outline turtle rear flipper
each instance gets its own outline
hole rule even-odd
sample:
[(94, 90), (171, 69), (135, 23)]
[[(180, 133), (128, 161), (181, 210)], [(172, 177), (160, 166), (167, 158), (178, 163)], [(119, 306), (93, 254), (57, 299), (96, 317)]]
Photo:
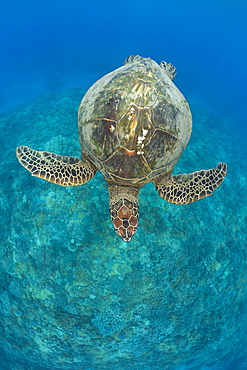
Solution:
[(144, 58), (138, 55), (131, 55), (129, 56), (124, 60), (123, 65), (131, 63), (142, 60), (143, 58), (144, 60)]
[(87, 182), (95, 175), (97, 168), (90, 163), (79, 159), (80, 158), (63, 156), (44, 151), (38, 151), (31, 149), (26, 146), (19, 146), (16, 150), (16, 154), (19, 161), (26, 169), (32, 173), (32, 175), (62, 186), (74, 186), (81, 185)]
[(171, 178), (167, 179), (158, 178), (155, 182), (156, 189), (161, 197), (171, 203), (180, 204), (188, 204), (211, 195), (216, 188), (222, 183), (226, 175), (227, 167), (226, 163), (219, 163), (216, 168), (207, 170), (198, 171), (188, 174), (173, 176)]
[(176, 68), (173, 65), (173, 64), (165, 62), (166, 61), (161, 61), (160, 65), (161, 69), (162, 67), (166, 73), (170, 78), (173, 81), (175, 78), (177, 74)]

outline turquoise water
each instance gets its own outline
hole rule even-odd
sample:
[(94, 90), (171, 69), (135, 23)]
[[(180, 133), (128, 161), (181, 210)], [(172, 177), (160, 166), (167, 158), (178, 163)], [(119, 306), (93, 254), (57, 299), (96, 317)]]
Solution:
[[(131, 2), (93, 1), (87, 6), (80, 1), (56, 1), (48, 2), (11, 1), (3, 5), (1, 13), (0, 127), (1, 133), (0, 207), (2, 218), (0, 233), (0, 370), (52, 370), (56, 369), (81, 370), (119, 369), (172, 370), (243, 370), (247, 368), (246, 351), (246, 277), (247, 168), (246, 99), (246, 52), (244, 48), (247, 33), (245, 20), (247, 9), (244, 1), (197, 1)], [(114, 233), (109, 216), (107, 184), (99, 173), (89, 182), (81, 187), (63, 188), (33, 177), (19, 165), (15, 155), (16, 145), (24, 145), (65, 155), (81, 156), (77, 130), (77, 110), (84, 93), (94, 81), (119, 66), (128, 55), (138, 53), (158, 61), (165, 60), (174, 64), (178, 72), (175, 82), (189, 102), (193, 117), (193, 132), (189, 144), (175, 168), (174, 175), (215, 167), (219, 161), (227, 162), (229, 171), (226, 180), (212, 196), (195, 203), (181, 207), (167, 203), (158, 196), (153, 185), (148, 184), (140, 190), (140, 227), (131, 242), (125, 243)]]

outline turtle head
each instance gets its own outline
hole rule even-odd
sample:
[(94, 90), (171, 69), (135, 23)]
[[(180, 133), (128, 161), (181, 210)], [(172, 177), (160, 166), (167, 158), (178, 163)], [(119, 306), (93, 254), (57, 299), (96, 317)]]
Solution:
[(110, 214), (111, 218), (114, 228), (115, 232), (125, 241), (131, 241), (132, 237), (136, 232), (138, 227), (139, 209), (138, 202), (138, 196), (139, 188), (132, 187), (128, 186), (121, 186), (113, 184), (108, 184), (109, 193), (110, 197)]

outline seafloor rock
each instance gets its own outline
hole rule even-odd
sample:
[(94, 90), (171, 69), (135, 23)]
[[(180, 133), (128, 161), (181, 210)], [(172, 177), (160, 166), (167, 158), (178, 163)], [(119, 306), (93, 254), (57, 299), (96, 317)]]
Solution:
[(23, 145), (79, 157), (80, 151), (77, 135), (77, 110), (82, 94), (81, 90), (72, 90), (61, 96), (44, 96), (32, 104), (2, 118), (0, 139), (1, 155), (1, 167), (0, 210), (1, 214), (0, 281), (0, 369), (50, 370), (54, 369), (83, 370), (175, 369), (184, 364), (190, 369), (200, 369), (205, 365), (213, 367), (224, 366), (233, 356), (236, 360), (246, 342), (247, 317), (246, 312), (247, 282), (246, 230), (247, 198), (246, 160), (240, 138), (233, 137), (233, 127), (217, 117), (207, 115), (192, 104), (194, 119), (194, 130), (189, 146), (175, 169), (176, 173), (210, 168), (220, 161), (227, 161), (229, 168), (228, 178), (212, 197), (187, 206), (178, 206), (167, 203), (160, 198), (151, 183), (141, 189), (140, 200), (141, 216), (139, 230), (131, 242), (125, 243), (114, 233), (108, 212), (108, 199), (107, 186), (100, 174), (83, 187), (63, 188), (32, 177), (20, 166), (15, 157), (15, 146)]

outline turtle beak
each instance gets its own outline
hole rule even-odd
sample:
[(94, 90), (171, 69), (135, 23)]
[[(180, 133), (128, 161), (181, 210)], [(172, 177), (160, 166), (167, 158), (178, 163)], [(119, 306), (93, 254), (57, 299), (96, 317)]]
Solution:
[(126, 199), (121, 198), (118, 202), (113, 205), (111, 205), (110, 210), (111, 218), (114, 228), (115, 232), (126, 242), (131, 240), (133, 236), (136, 232), (138, 227), (139, 209), (138, 204), (132, 202)]
[(136, 233), (138, 225), (138, 220), (135, 227), (135, 228), (131, 225), (130, 225), (128, 221), (124, 220), (123, 221), (123, 226), (122, 226), (117, 229), (115, 227), (115, 231), (123, 240), (124, 241), (130, 241), (135, 233)]

